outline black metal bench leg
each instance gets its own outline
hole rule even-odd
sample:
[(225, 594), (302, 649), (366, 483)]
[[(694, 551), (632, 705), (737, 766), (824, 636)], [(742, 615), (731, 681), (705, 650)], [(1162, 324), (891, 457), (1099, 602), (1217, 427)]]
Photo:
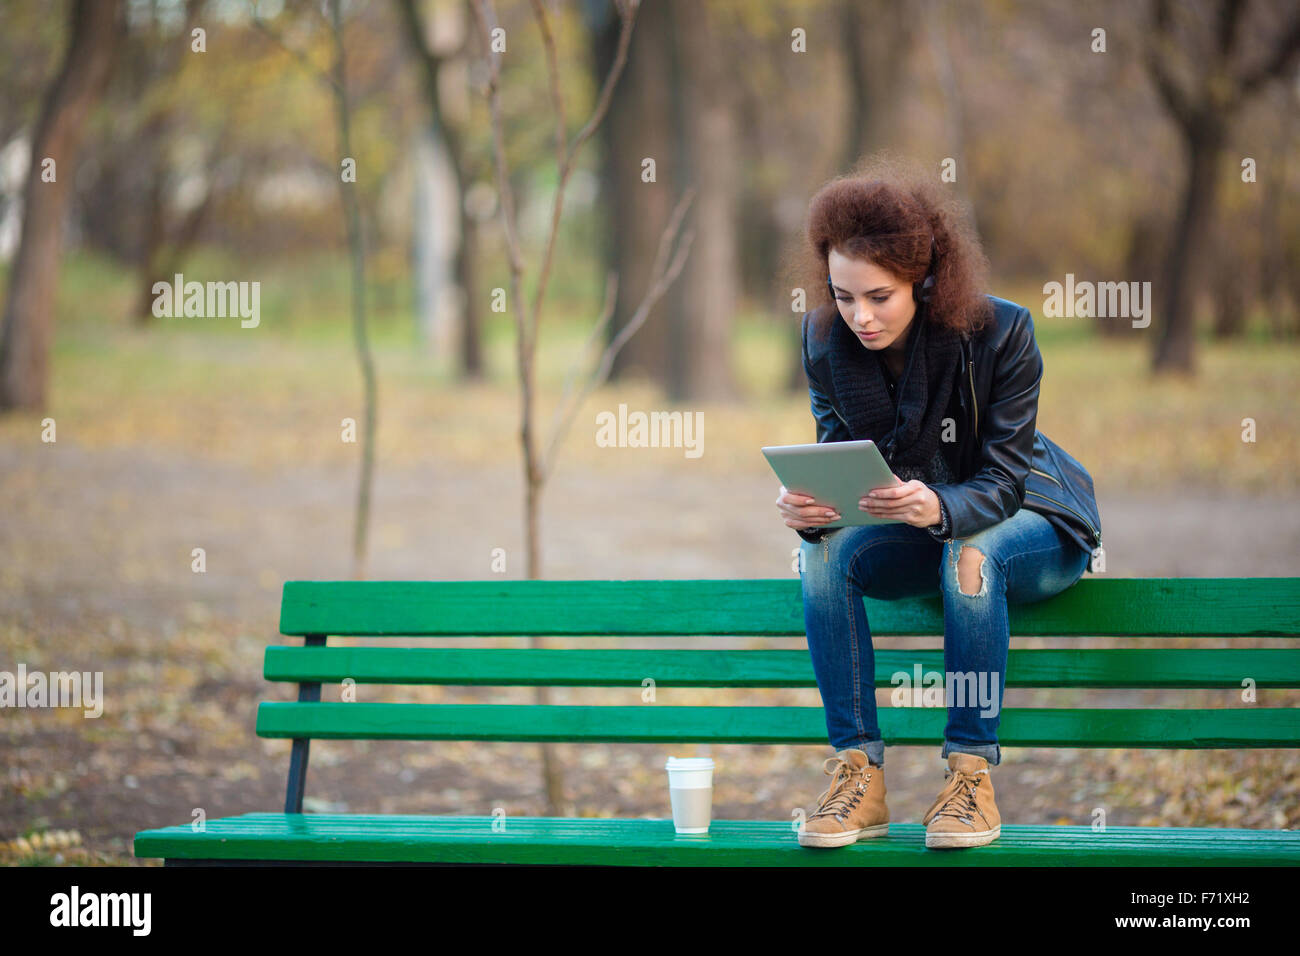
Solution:
[[(305, 787), (305, 778), (308, 764), (310, 747), (310, 738), (293, 738), (285, 806), (285, 813), (301, 813)], [(321, 682), (301, 682), (299, 686), (298, 702), (320, 702)], [(326, 642), (326, 635), (306, 635), (304, 646), (323, 646)]]

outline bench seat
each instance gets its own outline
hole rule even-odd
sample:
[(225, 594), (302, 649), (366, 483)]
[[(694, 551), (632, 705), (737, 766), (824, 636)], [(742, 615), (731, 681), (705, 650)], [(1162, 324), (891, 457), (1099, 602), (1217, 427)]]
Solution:
[(286, 861), (307, 862), (738, 866), (930, 866), (1275, 866), (1300, 864), (1300, 832), (1240, 829), (1109, 826), (1101, 833), (1086, 826), (1003, 825), (999, 840), (974, 852), (925, 848), (925, 827), (918, 823), (891, 823), (888, 836), (862, 841), (851, 847), (823, 850), (800, 847), (790, 822), (713, 820), (708, 835), (676, 835), (671, 819), (636, 819), (509, 817), (495, 833), (491, 816), (251, 813), (207, 822), (206, 831), (196, 834), (188, 824), (141, 832), (134, 841), (137, 857), (166, 857), (169, 863)]

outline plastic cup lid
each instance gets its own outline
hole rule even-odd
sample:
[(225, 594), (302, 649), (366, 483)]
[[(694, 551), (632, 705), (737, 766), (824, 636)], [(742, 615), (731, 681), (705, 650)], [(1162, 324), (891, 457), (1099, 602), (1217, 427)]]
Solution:
[(665, 766), (666, 769), (677, 770), (709, 770), (714, 769), (714, 762), (712, 758), (679, 758), (670, 756)]

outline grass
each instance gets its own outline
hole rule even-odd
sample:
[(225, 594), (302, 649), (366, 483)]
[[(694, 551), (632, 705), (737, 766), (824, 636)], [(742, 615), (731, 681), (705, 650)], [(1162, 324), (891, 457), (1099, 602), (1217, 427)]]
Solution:
[[(61, 279), (49, 409), (62, 436), (90, 446), (147, 445), (270, 467), (292, 462), (347, 463), (358, 447), (338, 440), (343, 418), (361, 419), (361, 378), (352, 340), (345, 262), (329, 256), (254, 270), (206, 252), (185, 270), (191, 277), (264, 275), (261, 326), (243, 330), (236, 319), (161, 319), (142, 329), (125, 318), (134, 295), (133, 275), (92, 255), (70, 256)], [(1036, 333), (1045, 364), (1037, 426), (1075, 456), (1109, 489), (1191, 486), (1260, 492), (1294, 490), (1300, 474), (1300, 443), (1292, 426), (1298, 349), (1252, 334), (1229, 344), (1200, 342), (1198, 377), (1153, 379), (1148, 372), (1148, 336), (1120, 342), (1096, 337), (1081, 320), (1035, 315)], [(518, 396), (513, 325), (508, 316), (488, 312), (484, 334), (488, 383), (468, 386), (457, 382), (450, 356), (429, 354), (415, 343), (408, 282), (380, 259), (373, 271), (371, 337), (379, 380), (379, 454), (382, 461), (412, 460), (433, 441), (451, 461), (467, 465), (503, 454), (518, 457)], [(747, 310), (737, 313), (732, 358), (741, 393), (735, 402), (690, 402), (689, 411), (705, 411), (707, 451), (693, 466), (729, 470), (741, 463), (761, 467), (760, 445), (814, 440), (806, 393), (783, 389), (799, 318)], [(595, 307), (580, 301), (556, 301), (545, 313), (538, 355), (538, 418), (547, 428), (570, 366), (586, 338)], [(653, 382), (629, 381), (605, 386), (590, 397), (562, 455), (599, 469), (604, 461), (587, 428), (597, 410), (673, 408)], [(0, 437), (20, 439), (33, 428), (29, 415), (0, 419)], [(1006, 286), (1003, 296), (1034, 306), (1042, 297), (1031, 287)], [(576, 288), (578, 265), (557, 262), (557, 288)], [(1254, 422), (1255, 442), (1242, 440), (1246, 421)]]

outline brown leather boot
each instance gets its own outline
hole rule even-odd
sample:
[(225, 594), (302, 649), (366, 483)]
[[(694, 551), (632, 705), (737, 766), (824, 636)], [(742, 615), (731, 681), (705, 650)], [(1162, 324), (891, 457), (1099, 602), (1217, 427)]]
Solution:
[(823, 772), (832, 775), (831, 785), (818, 798), (818, 807), (799, 830), (798, 841), (801, 846), (818, 847), (836, 847), (854, 844), (857, 840), (888, 835), (889, 814), (885, 802), (885, 788), (883, 767), (871, 765), (865, 753), (857, 749), (848, 749), (825, 761)]
[(976, 755), (953, 752), (948, 756), (948, 768), (945, 772), (946, 785), (922, 819), (927, 826), (925, 844), (927, 848), (948, 848), (980, 846), (991, 842), (1000, 836), (1000, 816), (994, 800), (994, 792), (987, 759)]

